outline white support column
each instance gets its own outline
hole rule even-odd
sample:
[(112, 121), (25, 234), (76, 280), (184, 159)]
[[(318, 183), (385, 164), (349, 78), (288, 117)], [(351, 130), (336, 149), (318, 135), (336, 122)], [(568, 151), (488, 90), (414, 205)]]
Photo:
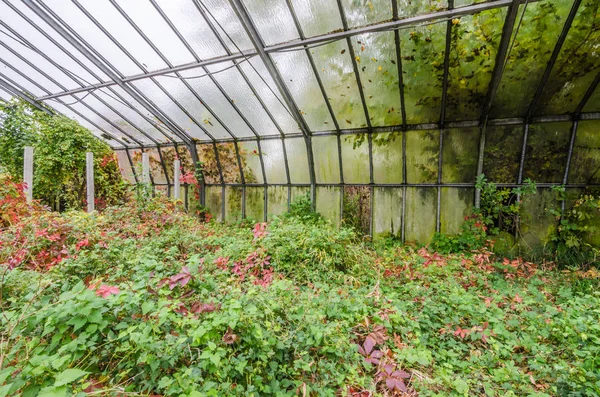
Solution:
[(175, 160), (174, 163), (174, 197), (175, 201), (180, 199), (180, 160)]
[(142, 181), (145, 185), (150, 183), (150, 168), (149, 157), (148, 153), (143, 152), (145, 153), (142, 153)]
[(87, 190), (87, 212), (92, 213), (95, 209), (95, 196), (94, 173), (94, 158), (92, 152), (86, 152), (86, 168)]
[(33, 154), (34, 148), (30, 146), (26, 146), (24, 149), (24, 167), (23, 180), (25, 184), (24, 191), (26, 198), (27, 202), (31, 203), (32, 199), (33, 183)]

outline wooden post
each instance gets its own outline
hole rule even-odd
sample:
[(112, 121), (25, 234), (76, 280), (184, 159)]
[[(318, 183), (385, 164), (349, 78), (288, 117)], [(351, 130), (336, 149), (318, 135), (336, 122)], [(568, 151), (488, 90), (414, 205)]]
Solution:
[(24, 191), (26, 197), (27, 203), (31, 203), (32, 199), (33, 181), (33, 152), (34, 148), (30, 146), (26, 146), (24, 149), (24, 167), (23, 180), (25, 184)]
[(87, 190), (87, 212), (92, 213), (95, 209), (95, 196), (94, 173), (94, 156), (92, 152), (86, 152), (86, 168)]
[(174, 163), (174, 197), (175, 201), (180, 199), (180, 160), (175, 160)]
[(148, 153), (142, 153), (142, 181), (145, 185), (150, 183), (150, 172), (149, 157)]

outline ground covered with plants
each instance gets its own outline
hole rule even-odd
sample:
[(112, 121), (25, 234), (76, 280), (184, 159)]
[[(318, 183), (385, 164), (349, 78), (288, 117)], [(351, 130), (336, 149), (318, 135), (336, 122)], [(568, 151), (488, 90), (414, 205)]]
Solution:
[(140, 200), (92, 214), (74, 211), (58, 213), (25, 204), (19, 188), (5, 180), (0, 206), (4, 214), (0, 226), (0, 396), (61, 397), (72, 395), (233, 396), (473, 396), (599, 396), (600, 388), (600, 273), (593, 267), (578, 270), (556, 269), (553, 263), (536, 264), (517, 259), (496, 258), (487, 247), (464, 253), (442, 255), (428, 248), (384, 242), (375, 244), (362, 242), (352, 229), (335, 227), (312, 212), (307, 198), (294, 202), (289, 213), (269, 223), (244, 222), (233, 226), (191, 217), (166, 198)]

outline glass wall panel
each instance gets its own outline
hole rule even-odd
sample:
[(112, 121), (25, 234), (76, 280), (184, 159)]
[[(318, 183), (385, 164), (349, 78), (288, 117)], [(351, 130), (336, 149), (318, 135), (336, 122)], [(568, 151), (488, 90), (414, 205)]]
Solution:
[(368, 25), (375, 23), (392, 19), (392, 6), (390, 0), (372, 0), (364, 1), (342, 0), (341, 2), (349, 28)]
[(405, 241), (413, 241), (422, 244), (428, 244), (431, 240), (435, 233), (436, 225), (437, 201), (437, 188), (409, 188), (406, 189), (406, 205), (405, 212), (406, 216), (405, 221)]
[(267, 45), (290, 41), (299, 38), (298, 32), (295, 27), (293, 19), (285, 2), (278, 0), (246, 0), (244, 3), (264, 43)]
[(370, 183), (369, 150), (366, 134), (362, 135), (346, 135), (341, 137), (342, 161), (344, 180), (345, 183)]
[(333, 224), (338, 225), (340, 224), (340, 210), (341, 188), (337, 187), (316, 187), (316, 209), (325, 219), (330, 220)]
[(246, 218), (252, 220), (259, 222), (264, 222), (264, 209), (265, 189), (262, 187), (246, 187)]
[[(240, 169), (234, 143), (230, 142), (231, 143), (220, 143), (216, 144), (222, 171), (223, 177), (225, 183), (241, 183)], [(242, 169), (244, 169), (244, 163), (241, 158), (243, 158), (240, 154), (240, 161), (242, 161)]]
[(363, 90), (372, 126), (385, 126), (402, 125), (402, 119), (398, 80), (398, 71), (395, 46), (394, 33), (390, 32), (372, 33), (351, 37), (357, 59)]
[(586, 104), (583, 109), (584, 112), (600, 112), (600, 86), (598, 86)]
[(206, 206), (209, 211), (209, 213), (213, 215), (213, 219), (219, 222), (223, 222), (222, 215), (222, 188), (219, 186), (207, 186), (206, 189), (206, 196), (205, 194)]
[(217, 161), (216, 160), (214, 148), (212, 144), (196, 144), (199, 159), (202, 164), (202, 173), (204, 177), (205, 183), (210, 184), (220, 184), (221, 180)]
[(345, 185), (343, 188), (343, 200), (342, 223), (344, 226), (353, 228), (359, 235), (370, 235), (371, 227), (371, 187), (367, 186), (357, 186)]
[(403, 167), (402, 138), (402, 134), (398, 132), (396, 133), (381, 133), (373, 135), (373, 161), (374, 183), (403, 183), (403, 177), (402, 173)]
[(463, 120), (477, 120), (480, 116), (492, 76), (506, 14), (506, 8), (498, 8), (453, 20), (451, 39), (446, 116), (446, 120), (450, 121)]
[(407, 122), (414, 124), (434, 122), (438, 122), (440, 115), (444, 68), (445, 40), (446, 24), (439, 23), (400, 31), (400, 37), (405, 103)]
[(125, 150), (119, 150), (115, 152), (117, 158), (120, 170), (122, 175), (125, 180), (132, 184), (135, 184), (135, 180), (131, 166)]
[(468, 188), (447, 188), (445, 187), (441, 189), (440, 229), (441, 233), (452, 235), (458, 234), (461, 230), (461, 224), (464, 222), (464, 218), (472, 214), (473, 203), (474, 199), (474, 189)]
[(436, 183), (438, 176), (439, 140), (439, 131), (408, 131), (406, 134), (406, 156), (407, 178), (407, 183)]
[(153, 180), (154, 184), (163, 184), (167, 183), (163, 167), (161, 162), (161, 158), (159, 154), (158, 149), (154, 148), (145, 150), (149, 156), (150, 170)]
[(291, 0), (294, 11), (298, 19), (306, 37), (315, 36), (335, 31), (343, 28), (341, 17), (338, 8), (336, 0)]
[(291, 188), (290, 186), (291, 198), (291, 202), (294, 202), (294, 200), (302, 196), (309, 196), (310, 194), (310, 187), (306, 187), (292, 186)]
[(261, 147), (266, 176), (268, 184), (275, 184), (286, 183), (288, 182), (286, 173), (285, 162), (283, 151), (282, 140), (278, 139), (261, 140)]
[[(563, 25), (573, 0), (543, 0), (528, 3), (519, 31), (515, 39), (516, 26), (510, 39), (515, 41), (507, 60), (500, 84), (496, 93), (490, 113), (491, 118), (517, 117), (524, 116), (532, 100), (559, 36), (556, 27)], [(524, 5), (521, 4), (518, 15), (519, 21), (522, 14)]]
[(229, 223), (235, 223), (241, 221), (242, 217), (242, 187), (236, 187), (226, 186), (225, 189), (226, 204), (225, 213), (225, 221)]
[[(320, 74), (324, 86), (340, 128), (358, 128), (367, 126), (361, 100), (357, 85), (353, 67), (346, 42), (346, 40), (340, 40), (333, 43), (314, 48), (313, 52), (315, 63)], [(355, 56), (359, 57), (360, 53)]]
[(486, 137), (483, 162), (483, 172), (488, 180), (495, 183), (517, 183), (521, 155), (524, 130), (524, 125), (517, 125), (515, 126), (488, 126), (486, 130)]
[(143, 183), (142, 179), (143, 175), (142, 174), (143, 170), (142, 159), (142, 150), (138, 149), (130, 149), (129, 152), (132, 162), (132, 166), (133, 172), (137, 175), (139, 183)]
[(474, 183), (476, 177), (480, 138), (480, 129), (476, 127), (474, 128), (452, 129), (448, 129), (444, 131), (443, 142), (442, 167), (442, 183)]
[(339, 160), (337, 141), (337, 136), (324, 136), (322, 137), (313, 137), (312, 141), (316, 180), (317, 183), (340, 183)]
[(600, 121), (581, 121), (578, 125), (576, 138), (572, 156), (568, 183), (600, 184)]
[(309, 183), (310, 181), (306, 144), (305, 143), (304, 138), (286, 138), (284, 141), (286, 148), (291, 183)]
[(267, 200), (268, 220), (272, 220), (273, 216), (277, 216), (287, 212), (287, 208), (288, 188), (285, 186), (270, 186), (267, 190)]
[(561, 183), (564, 175), (572, 125), (570, 122), (557, 123), (535, 124), (530, 125), (524, 168), (524, 179), (529, 178), (535, 182), (552, 183)]
[(542, 245), (548, 242), (550, 237), (556, 229), (556, 217), (547, 210), (550, 208), (559, 209), (561, 204), (557, 199), (556, 193), (550, 189), (538, 189), (537, 194), (529, 195), (523, 197), (523, 217), (521, 217), (520, 230), (522, 238), (520, 242), (522, 248), (529, 250), (533, 247)]
[(245, 182), (248, 183), (264, 183), (262, 168), (257, 143), (248, 141), (249, 142), (239, 142), (238, 146), (243, 167)]
[(552, 70), (550, 77), (546, 83), (534, 114), (541, 115), (570, 113), (575, 110), (596, 76), (600, 67), (600, 53), (597, 48), (600, 41), (600, 30), (597, 25), (600, 18), (600, 6), (598, 0), (583, 0), (563, 45), (559, 56)]
[(375, 238), (380, 237), (393, 237), (400, 238), (402, 233), (402, 188), (384, 188), (374, 187), (373, 219), (374, 225), (373, 230)]
[[(174, 147), (165, 147), (161, 149), (163, 161), (168, 174), (170, 183), (173, 185), (174, 183), (174, 161), (180, 156), (178, 156)], [(180, 176), (183, 175), (184, 171), (180, 169)]]

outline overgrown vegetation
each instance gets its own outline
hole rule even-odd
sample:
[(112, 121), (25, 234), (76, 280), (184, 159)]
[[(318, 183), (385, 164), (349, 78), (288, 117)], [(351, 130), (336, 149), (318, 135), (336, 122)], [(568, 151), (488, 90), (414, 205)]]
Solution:
[(499, 261), (485, 248), (468, 254), (446, 255), (402, 245), (364, 245), (352, 229), (338, 229), (314, 212), (306, 196), (292, 204), (290, 213), (272, 222), (235, 226), (203, 222), (180, 211), (175, 204), (160, 198), (109, 208), (99, 214), (49, 212), (26, 204), (18, 187), (6, 182), (0, 196), (14, 210), (0, 237), (1, 304), (0, 329), (0, 396), (136, 395), (193, 396), (404, 396), (480, 395), (499, 396), (599, 396), (600, 390), (599, 274), (596, 270), (559, 272), (520, 259)]

